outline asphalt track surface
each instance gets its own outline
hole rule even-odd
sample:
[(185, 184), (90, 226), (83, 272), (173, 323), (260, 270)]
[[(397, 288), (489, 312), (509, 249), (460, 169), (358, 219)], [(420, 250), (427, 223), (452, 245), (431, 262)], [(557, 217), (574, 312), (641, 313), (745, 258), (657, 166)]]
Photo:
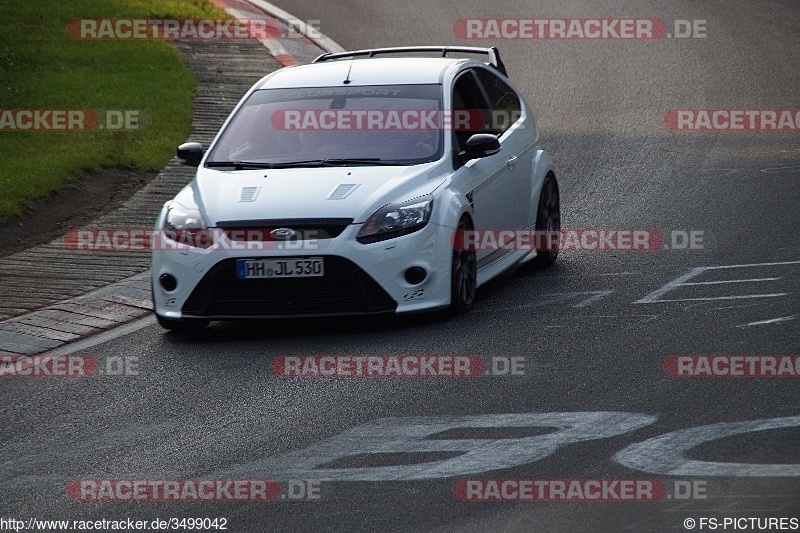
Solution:
[[(204, 336), (169, 335), (152, 323), (80, 348), (103, 363), (114, 357), (137, 357), (138, 373), (77, 380), (15, 380), (4, 383), (1, 483), (3, 516), (81, 519), (227, 517), (230, 530), (463, 530), (548, 531), (684, 529), (684, 520), (705, 518), (800, 517), (800, 378), (684, 378), (667, 375), (664, 360), (675, 354), (797, 355), (800, 336), (800, 215), (800, 139), (797, 132), (671, 132), (663, 122), (668, 109), (797, 109), (800, 83), (800, 5), (795, 2), (455, 2), (417, 3), (291, 0), (280, 6), (299, 18), (320, 20), (321, 30), (347, 49), (410, 44), (494, 44), (500, 47), (511, 77), (536, 109), (545, 145), (559, 166), (564, 228), (656, 228), (671, 242), (671, 231), (703, 231), (702, 250), (565, 252), (550, 270), (523, 269), (481, 288), (475, 311), (461, 317), (425, 316), (395, 320), (339, 320), (213, 325)], [(70, 500), (65, 489), (70, 480), (85, 478), (221, 478), (277, 478), (286, 497), (285, 479), (321, 480), (318, 500), (258, 502), (95, 502)], [(438, 379), (289, 379), (276, 376), (269, 365), (279, 355), (478, 355), (491, 366), (493, 358), (524, 357), (524, 374)], [(457, 40), (452, 31), (456, 19), (485, 17), (538, 18), (641, 17), (706, 21), (708, 37), (649, 41)], [(658, 501), (459, 502), (452, 490), (458, 479), (601, 480), (659, 480), (669, 494)], [(558, 424), (584, 427), (584, 439), (548, 449), (541, 436), (559, 434)], [(715, 432), (715, 424), (773, 420), (739, 426), (736, 436)], [(701, 285), (664, 286), (691, 272)], [(679, 445), (692, 427), (698, 445)], [(683, 500), (687, 480), (702, 490)]]

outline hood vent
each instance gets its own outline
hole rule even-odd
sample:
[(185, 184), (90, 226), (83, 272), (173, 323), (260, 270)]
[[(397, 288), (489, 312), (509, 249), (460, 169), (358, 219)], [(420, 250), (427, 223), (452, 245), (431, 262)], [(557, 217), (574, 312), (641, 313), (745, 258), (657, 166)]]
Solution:
[(242, 187), (240, 193), (239, 202), (253, 202), (256, 198), (260, 187)]
[(328, 195), (327, 199), (332, 200), (342, 200), (349, 196), (355, 189), (359, 187), (359, 184), (340, 184)]

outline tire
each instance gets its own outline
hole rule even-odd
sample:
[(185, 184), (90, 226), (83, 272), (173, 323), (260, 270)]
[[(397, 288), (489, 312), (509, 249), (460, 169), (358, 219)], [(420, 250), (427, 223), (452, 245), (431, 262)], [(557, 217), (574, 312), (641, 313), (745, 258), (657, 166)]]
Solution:
[[(475, 250), (459, 250), (454, 246), (452, 255), (451, 278), (451, 297), (450, 312), (456, 315), (468, 312), (474, 305), (477, 286), (477, 259)], [(457, 231), (463, 231), (473, 229), (469, 220), (464, 216), (458, 223)]]
[[(560, 196), (558, 186), (556, 179), (552, 174), (548, 174), (545, 178), (540, 195), (537, 211), (537, 217), (535, 226), (537, 238), (545, 232), (554, 231), (560, 236), (561, 223), (560, 206)], [(536, 256), (531, 263), (534, 267), (544, 268), (552, 266), (556, 262), (559, 252), (559, 246), (557, 239), (554, 248), (538, 251)]]
[(195, 332), (200, 331), (209, 325), (209, 321), (201, 319), (171, 319), (156, 315), (158, 323), (164, 328), (171, 331), (188, 333), (189, 332)]

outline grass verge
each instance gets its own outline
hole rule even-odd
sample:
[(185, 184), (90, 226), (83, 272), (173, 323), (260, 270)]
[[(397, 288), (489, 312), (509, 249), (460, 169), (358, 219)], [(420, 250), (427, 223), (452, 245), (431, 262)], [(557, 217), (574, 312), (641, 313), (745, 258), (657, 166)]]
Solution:
[(20, 214), (32, 200), (65, 186), (84, 171), (108, 167), (125, 167), (153, 170), (161, 169), (174, 153), (174, 147), (187, 137), (190, 130), (194, 80), (174, 48), (168, 42), (153, 40), (78, 40), (71, 38), (67, 31), (68, 20), (87, 18), (230, 18), (207, 0), (36, 0), (2, 0), (0, 4), (0, 112), (16, 109), (60, 109), (101, 111), (102, 118), (107, 110), (132, 110), (140, 115), (140, 129), (125, 131), (96, 130), (84, 131), (40, 131), (0, 130), (0, 222)]

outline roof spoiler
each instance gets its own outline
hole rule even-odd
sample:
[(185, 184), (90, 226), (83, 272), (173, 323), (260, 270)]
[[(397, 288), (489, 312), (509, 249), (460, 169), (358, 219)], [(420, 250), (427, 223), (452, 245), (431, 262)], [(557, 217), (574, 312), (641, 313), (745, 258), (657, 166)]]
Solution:
[(487, 63), (507, 77), (508, 75), (505, 66), (500, 57), (499, 50), (495, 47), (484, 48), (478, 47), (452, 46), (408, 46), (404, 47), (378, 48), (353, 51), (349, 51), (338, 53), (328, 53), (318, 56), (312, 63), (316, 63), (331, 60), (360, 57), (371, 58), (377, 55), (394, 54), (402, 54), (419, 52), (432, 53), (440, 53), (442, 58), (451, 53), (474, 54), (488, 55), (488, 59)]

